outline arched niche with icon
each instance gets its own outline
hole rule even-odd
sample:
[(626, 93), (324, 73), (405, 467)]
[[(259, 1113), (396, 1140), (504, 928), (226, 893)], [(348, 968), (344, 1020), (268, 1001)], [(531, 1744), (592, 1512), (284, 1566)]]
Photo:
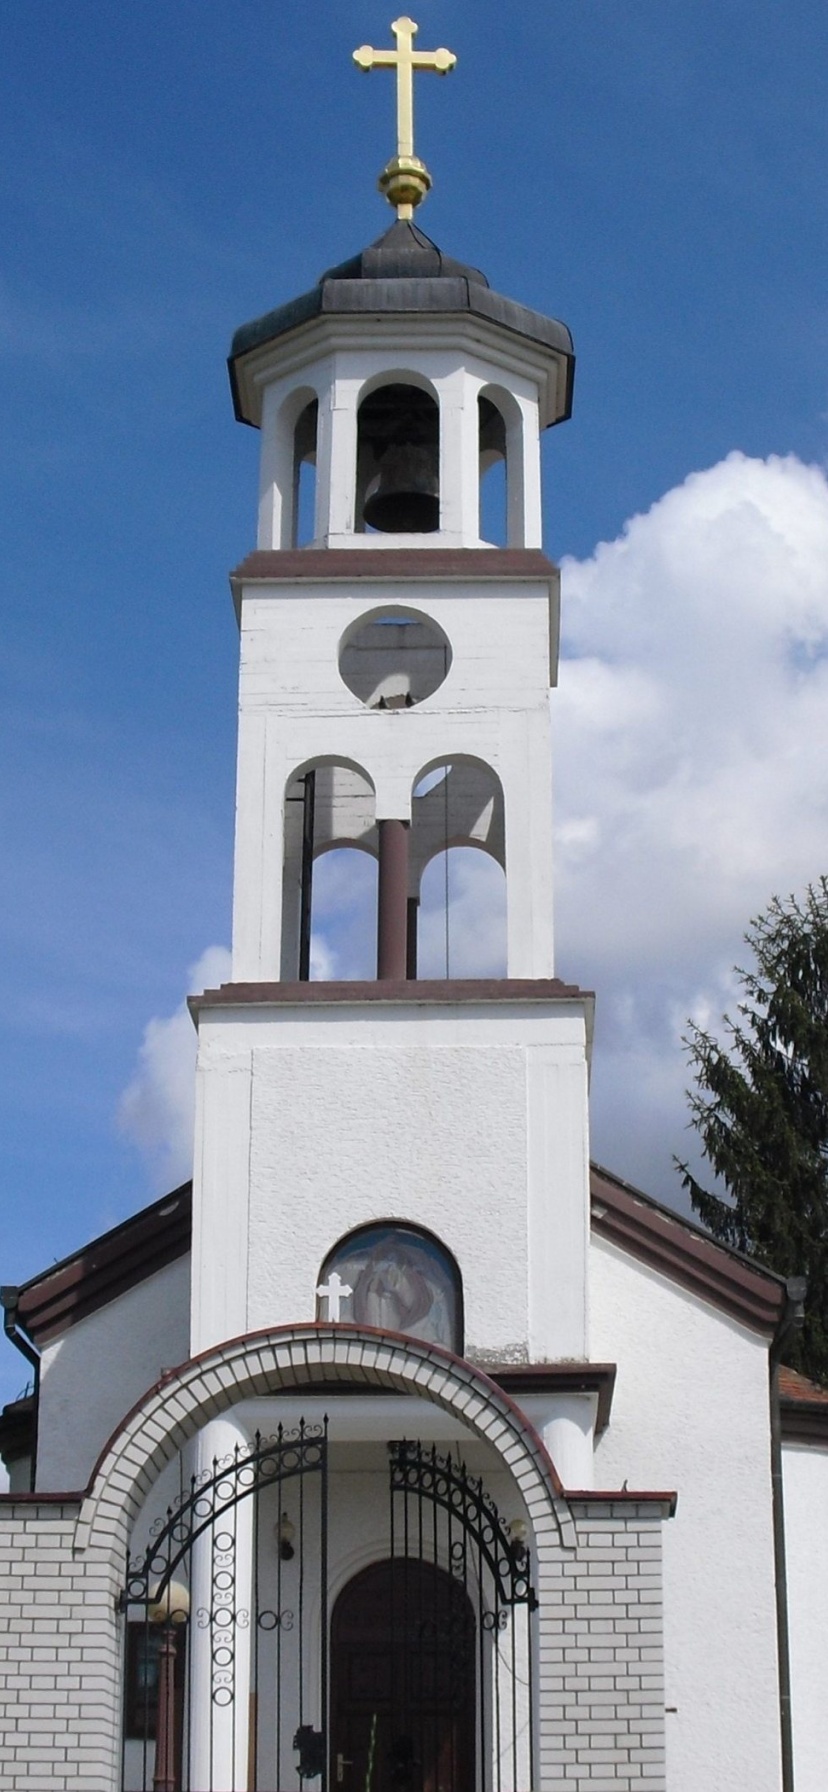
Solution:
[(317, 1292), (316, 1319), (412, 1336), (459, 1354), (463, 1353), (463, 1310), (461, 1274), (453, 1256), (434, 1234), (404, 1223), (388, 1221), (364, 1225), (346, 1235), (327, 1256), (321, 1268)]

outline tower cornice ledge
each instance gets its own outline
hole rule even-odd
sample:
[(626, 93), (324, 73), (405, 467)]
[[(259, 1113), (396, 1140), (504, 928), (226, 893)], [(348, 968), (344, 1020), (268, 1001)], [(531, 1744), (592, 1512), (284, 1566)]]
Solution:
[(229, 983), (188, 998), (189, 1012), (195, 1017), (204, 1009), (258, 1005), (298, 1006), (370, 1003), (373, 1007), (392, 1004), (431, 1005), (541, 1003), (594, 1002), (594, 993), (556, 978), (546, 979), (461, 979), (393, 981), (288, 982), (249, 982)]
[(249, 554), (230, 575), (231, 587), (255, 583), (339, 582), (372, 581), (386, 584), (391, 580), (427, 580), (440, 579), (471, 581), (558, 581), (558, 567), (539, 549), (458, 548), (395, 548), (365, 549), (357, 548), (306, 548), (290, 550), (255, 550)]

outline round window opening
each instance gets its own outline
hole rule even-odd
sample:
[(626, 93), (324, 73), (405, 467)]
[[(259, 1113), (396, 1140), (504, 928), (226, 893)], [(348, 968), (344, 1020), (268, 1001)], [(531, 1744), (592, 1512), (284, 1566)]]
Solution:
[(381, 709), (410, 708), (434, 694), (444, 682), (451, 664), (452, 652), (447, 636), (435, 622), (412, 611), (396, 609), (376, 612), (362, 618), (347, 631), (340, 648), (339, 671), (345, 685), (367, 707)]

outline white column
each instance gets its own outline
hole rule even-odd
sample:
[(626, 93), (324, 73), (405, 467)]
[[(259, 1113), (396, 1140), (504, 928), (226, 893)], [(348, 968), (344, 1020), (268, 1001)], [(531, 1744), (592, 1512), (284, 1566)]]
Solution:
[[(533, 1783), (530, 1741), (531, 1735), (530, 1701), (532, 1668), (526, 1608), (521, 1605), (505, 1610), (506, 1623), (503, 1629), (496, 1628), (491, 1634), (494, 1657), (492, 1668), (492, 1696), (499, 1706), (499, 1724), (495, 1713), (492, 1738), (494, 1763), (492, 1782), (503, 1792), (527, 1792)], [(497, 1754), (498, 1738), (500, 1743), (499, 1759)]]
[[(190, 1636), (190, 1783), (194, 1789), (210, 1786), (212, 1792), (236, 1792), (249, 1784), (251, 1636), (250, 1622), (253, 1612), (253, 1497), (231, 1507), (220, 1483), (213, 1495), (215, 1517), (193, 1546)], [(198, 1446), (198, 1472), (213, 1476), (215, 1458), (228, 1469), (227, 1490), (233, 1486), (232, 1473), (235, 1449), (246, 1454), (249, 1442), (231, 1417), (212, 1420), (200, 1435)]]
[(586, 1392), (543, 1396), (530, 1394), (521, 1399), (522, 1408), (541, 1437), (565, 1489), (576, 1491), (591, 1489), (594, 1485), (594, 1429), (597, 1410), (598, 1394)]
[(250, 1122), (253, 1064), (251, 1049), (225, 1049), (222, 1028), (211, 1027), (207, 1014), (201, 1012), (196, 1090), (191, 1289), (191, 1354), (195, 1354), (248, 1331), (248, 1254)]
[(586, 1056), (583, 1018), (573, 1013), (569, 1040), (560, 1046), (540, 1045), (528, 1049), (526, 1077), (527, 1106), (528, 1340), (530, 1361), (586, 1360), (588, 1353), (588, 1281), (589, 1163)]
[(259, 504), (257, 547), (264, 550), (288, 548), (293, 545), (295, 456), (293, 427), (287, 427), (283, 407), (283, 392), (279, 385), (271, 385), (263, 392), (262, 405)]
[(479, 543), (479, 425), (477, 398), (481, 385), (479, 378), (469, 375), (464, 367), (460, 367), (439, 383), (440, 423), (440, 459), (441, 537), (450, 545), (473, 547)]
[(520, 409), (520, 420), (508, 423), (507, 432), (507, 537), (509, 546), (539, 549), (542, 545), (542, 515), (539, 411), (537, 402), (524, 398), (516, 400)]
[(507, 973), (510, 978), (550, 977), (554, 975), (554, 917), (551, 736), (548, 702), (545, 697), (532, 712), (503, 716), (501, 777), (505, 804), (505, 856), (507, 903)]
[(330, 544), (337, 538), (354, 535), (355, 526), (357, 431), (356, 399), (359, 387), (356, 380), (333, 377), (320, 408), (317, 462), (317, 490), (316, 539)]
[[(259, 700), (255, 693), (248, 698), (245, 689), (245, 621), (242, 645), (242, 695), (239, 724), (233, 900), (233, 977), (235, 981), (274, 981), (279, 979), (281, 960), (285, 788), (288, 772), (273, 719), (251, 704)], [(245, 609), (256, 600), (245, 600)]]

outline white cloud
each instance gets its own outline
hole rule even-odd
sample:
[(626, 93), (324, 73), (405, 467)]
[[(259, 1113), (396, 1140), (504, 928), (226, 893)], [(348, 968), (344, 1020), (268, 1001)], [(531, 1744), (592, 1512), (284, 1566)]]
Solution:
[[(184, 999), (171, 1016), (151, 1018), (145, 1029), (135, 1073), (120, 1100), (118, 1115), (120, 1130), (145, 1153), (160, 1187), (173, 1187), (187, 1178), (192, 1172), (196, 1033)], [(230, 954), (224, 947), (209, 946), (188, 972), (187, 992), (199, 992), (230, 980)]]
[(790, 457), (759, 461), (734, 453), (716, 467), (691, 476), (586, 561), (563, 564), (564, 663), (555, 699), (559, 973), (597, 989), (599, 1019), (593, 1090), (593, 1143), (597, 1155), (659, 1194), (675, 1190), (669, 1154), (686, 1150), (686, 1068), (679, 1042), (688, 1015), (703, 1016), (715, 1026), (724, 1007), (734, 1007), (733, 963), (745, 960), (742, 932), (773, 894), (801, 889), (828, 866), (828, 485), (823, 471)]

